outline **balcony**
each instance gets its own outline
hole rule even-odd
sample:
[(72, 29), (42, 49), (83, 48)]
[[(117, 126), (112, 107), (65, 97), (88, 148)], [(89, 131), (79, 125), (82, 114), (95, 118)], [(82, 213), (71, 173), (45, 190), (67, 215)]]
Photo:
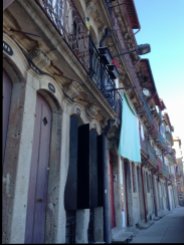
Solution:
[(116, 68), (111, 64), (112, 57), (110, 52), (109, 51), (106, 47), (101, 47), (97, 49), (94, 44), (91, 38), (90, 37), (89, 48), (90, 59), (89, 57), (90, 63), (89, 70), (88, 74), (92, 79), (103, 95), (107, 100), (111, 106), (115, 111), (116, 107), (116, 101), (115, 84), (114, 79), (118, 77), (118, 73)]
[(157, 156), (155, 151), (153, 147), (149, 144), (148, 149), (149, 156), (151, 164), (155, 167), (157, 167), (155, 168), (159, 167), (162, 163), (158, 156)]
[(157, 155), (154, 149), (149, 142), (149, 140), (147, 139), (145, 139), (141, 141), (141, 149), (143, 154), (150, 163), (154, 168), (159, 168), (162, 164), (161, 160), (160, 159)]
[(61, 36), (66, 42), (75, 55), (87, 71), (89, 68), (89, 39), (88, 30), (85, 25), (76, 8), (72, 0), (59, 0), (61, 1), (53, 0), (37, 0), (37, 2), (41, 7), (44, 12), (50, 20), (57, 30)]
[(144, 96), (140, 93), (140, 97), (143, 103), (143, 111), (144, 111), (146, 115), (150, 126), (150, 130), (149, 132), (155, 140), (161, 147), (165, 152), (168, 152), (169, 148), (168, 148), (166, 140), (164, 139), (159, 130), (159, 126), (156, 122), (153, 116), (152, 115), (149, 107), (145, 100)]
[(94, 44), (88, 30), (79, 13), (75, 5), (75, 1), (69, 0), (37, 0), (37, 2), (40, 6), (49, 19), (55, 27), (58, 32), (71, 50), (83, 67), (88, 75), (96, 85), (106, 99), (113, 110), (116, 110), (115, 87), (114, 79), (117, 77), (117, 71), (115, 67), (111, 63), (112, 56), (109, 54), (108, 60), (107, 58), (108, 54), (102, 53), (102, 49), (97, 49)]

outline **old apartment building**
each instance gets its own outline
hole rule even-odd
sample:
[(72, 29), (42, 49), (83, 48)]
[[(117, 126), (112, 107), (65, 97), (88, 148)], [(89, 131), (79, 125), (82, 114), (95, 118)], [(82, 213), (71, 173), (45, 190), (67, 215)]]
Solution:
[(183, 155), (181, 147), (181, 139), (178, 137), (174, 137), (173, 142), (174, 140), (174, 147), (176, 154), (175, 174), (176, 178), (175, 181), (176, 181), (178, 200), (180, 206), (184, 206), (184, 170)]
[(173, 149), (173, 129), (164, 104), (157, 92), (149, 61), (141, 57), (136, 40), (136, 32), (141, 29), (133, 0), (10, 0), (3, 0), (3, 234), (3, 243), (71, 243), (110, 242), (117, 239), (121, 239), (121, 235), (134, 227), (141, 227), (172, 209), (178, 205), (177, 188), (175, 177), (176, 158)]

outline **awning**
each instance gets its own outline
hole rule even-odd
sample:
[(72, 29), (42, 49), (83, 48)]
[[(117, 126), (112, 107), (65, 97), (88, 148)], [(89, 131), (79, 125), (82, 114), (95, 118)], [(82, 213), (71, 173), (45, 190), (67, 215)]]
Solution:
[(140, 136), (139, 125), (139, 121), (134, 110), (133, 106), (127, 96), (124, 94), (122, 97), (122, 111), (121, 126), (119, 143), (119, 147), (118, 151), (119, 155), (132, 161), (136, 163), (141, 163), (141, 155)]

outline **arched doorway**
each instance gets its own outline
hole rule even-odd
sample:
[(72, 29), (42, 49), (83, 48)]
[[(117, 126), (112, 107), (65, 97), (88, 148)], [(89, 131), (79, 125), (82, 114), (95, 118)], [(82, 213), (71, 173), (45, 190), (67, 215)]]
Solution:
[(27, 215), (26, 224), (25, 243), (44, 243), (45, 235), (46, 211), (47, 197), (48, 181), (49, 159), (50, 145), (51, 125), (52, 115), (51, 110), (48, 104), (44, 98), (39, 94), (37, 94), (36, 110), (35, 119), (34, 133), (32, 153), (31, 165), (29, 185), (28, 200)]

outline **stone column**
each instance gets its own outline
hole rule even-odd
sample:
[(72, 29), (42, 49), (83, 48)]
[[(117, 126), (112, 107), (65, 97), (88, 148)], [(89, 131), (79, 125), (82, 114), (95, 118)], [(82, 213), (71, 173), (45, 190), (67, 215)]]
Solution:
[(90, 210), (88, 209), (80, 209), (82, 210), (77, 210), (76, 217), (76, 243), (88, 243), (88, 230), (90, 214)]
[(97, 207), (96, 209), (95, 207), (94, 213), (95, 211), (94, 218), (94, 236), (95, 242), (102, 242), (104, 241), (104, 237), (103, 235), (104, 231), (103, 226), (103, 207)]
[(22, 124), (22, 128), (20, 146), (18, 154), (17, 174), (16, 178), (15, 189), (15, 194), (13, 210), (12, 219), (11, 232), (10, 239), (10, 243), (24, 243), (25, 234), (26, 220), (27, 203), (29, 184), (29, 179), (31, 163), (32, 149), (35, 115), (36, 96), (36, 92), (37, 88), (34, 88), (33, 76), (31, 72), (28, 74), (26, 84), (25, 97), (24, 108), (24, 112)]
[(70, 116), (67, 111), (67, 107), (65, 107), (63, 112), (62, 115), (62, 129), (61, 136), (62, 134), (61, 141), (61, 148), (60, 167), (60, 174), (59, 193), (59, 202), (58, 213), (57, 228), (57, 232), (56, 243), (65, 243), (66, 235), (66, 212), (64, 206), (64, 192), (67, 175), (68, 171), (69, 163), (69, 149), (70, 129)]

